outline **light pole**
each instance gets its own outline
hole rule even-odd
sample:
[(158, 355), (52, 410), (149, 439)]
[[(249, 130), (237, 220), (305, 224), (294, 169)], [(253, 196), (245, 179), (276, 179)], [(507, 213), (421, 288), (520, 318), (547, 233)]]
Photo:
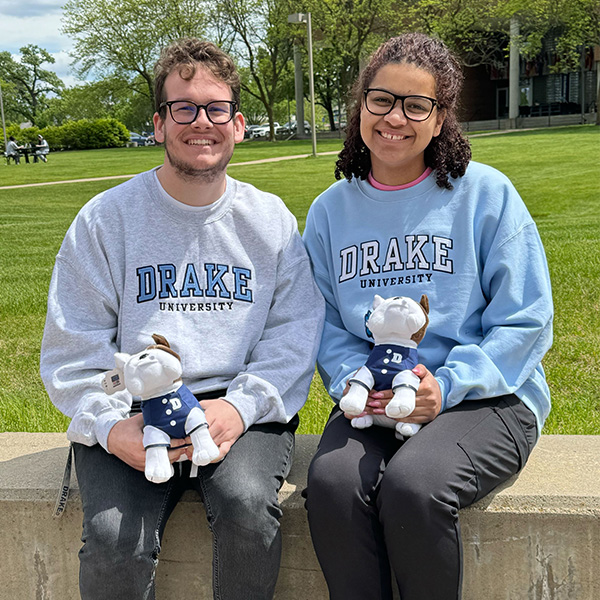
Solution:
[[(311, 103), (312, 129), (312, 152), (313, 156), (317, 156), (316, 139), (316, 129), (315, 106), (314, 81), (313, 62), (312, 37), (312, 32), (311, 13), (295, 13), (288, 16), (288, 22), (293, 23), (307, 23), (308, 46), (309, 64), (309, 80)], [(297, 128), (304, 127), (304, 123), (297, 123)]]
[(509, 62), (509, 114), (510, 128), (517, 128), (517, 119), (519, 115), (520, 93), (520, 88), (519, 81), (520, 77), (519, 46), (520, 24), (517, 17), (513, 16), (510, 21), (510, 39)]
[[(304, 116), (304, 100), (303, 85), (302, 60), (299, 46), (294, 40), (294, 73), (295, 87), (296, 115), (296, 121), (297, 129), (296, 134), (299, 139), (304, 139), (306, 136), (304, 128), (305, 117)], [(299, 123), (302, 126), (298, 127)]]

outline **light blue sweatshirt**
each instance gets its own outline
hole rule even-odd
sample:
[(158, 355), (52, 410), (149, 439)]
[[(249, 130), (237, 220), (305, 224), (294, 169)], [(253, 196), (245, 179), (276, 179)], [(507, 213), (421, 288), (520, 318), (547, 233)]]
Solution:
[(482, 399), (514, 393), (536, 414), (539, 433), (550, 410), (550, 394), (540, 362), (552, 343), (552, 295), (546, 259), (536, 226), (515, 188), (505, 176), (491, 167), (471, 162), (464, 177), (453, 180), (454, 190), (442, 189), (435, 184), (435, 172), (413, 187), (396, 191), (381, 191), (364, 180), (338, 181), (315, 200), (307, 217), (304, 241), (313, 264), (316, 281), (326, 300), (326, 322), (317, 363), (326, 388), (334, 400), (339, 401), (349, 376), (364, 364), (372, 347), (363, 324), (375, 294), (388, 297), (400, 295), (419, 300), (423, 292), (430, 297), (430, 325), (419, 347), (420, 360), (435, 376), (442, 392), (442, 412), (468, 399)]

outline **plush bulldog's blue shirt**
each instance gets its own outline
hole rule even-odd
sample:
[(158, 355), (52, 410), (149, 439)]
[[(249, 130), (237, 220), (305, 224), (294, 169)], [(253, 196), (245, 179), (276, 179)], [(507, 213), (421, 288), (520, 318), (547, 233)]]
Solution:
[(146, 400), (142, 402), (142, 411), (145, 425), (151, 425), (165, 432), (172, 438), (186, 438), (185, 423), (188, 415), (192, 408), (200, 406), (198, 401), (189, 389), (183, 384), (178, 390), (169, 394)]
[(398, 372), (406, 370), (412, 370), (418, 363), (418, 354), (417, 349), (408, 347), (390, 344), (381, 344), (374, 346), (368, 358), (365, 366), (370, 370), (375, 380), (374, 390), (378, 391), (391, 389), (393, 379)]

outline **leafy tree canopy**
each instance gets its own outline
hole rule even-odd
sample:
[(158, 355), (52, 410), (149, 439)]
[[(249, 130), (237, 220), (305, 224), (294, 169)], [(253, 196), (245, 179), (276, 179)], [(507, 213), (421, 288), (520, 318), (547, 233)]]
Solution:
[(35, 124), (41, 111), (47, 107), (47, 93), (60, 94), (64, 88), (64, 84), (55, 73), (42, 67), (46, 63), (52, 64), (56, 61), (46, 50), (36, 45), (30, 44), (20, 48), (21, 55), (19, 61), (13, 59), (9, 52), (0, 52), (0, 70), (7, 82), (11, 84), (8, 106), (13, 117), (21, 117)]
[(84, 77), (92, 73), (104, 77), (115, 75), (128, 81), (131, 87), (139, 93), (147, 96), (151, 105), (154, 105), (153, 76), (153, 67), (162, 48), (175, 39), (191, 36), (202, 36), (206, 28), (206, 0), (99, 0), (68, 0), (64, 7), (63, 32), (76, 40), (73, 52), (79, 75)]
[[(281, 98), (281, 84), (289, 73), (292, 54), (292, 45), (287, 17), (293, 11), (288, 0), (223, 0), (212, 14), (212, 22), (223, 38), (229, 40), (230, 52), (237, 59), (241, 74), (242, 88), (244, 92), (260, 101), (270, 124), (274, 122), (274, 106)], [(270, 139), (274, 139), (274, 130), (271, 126)]]

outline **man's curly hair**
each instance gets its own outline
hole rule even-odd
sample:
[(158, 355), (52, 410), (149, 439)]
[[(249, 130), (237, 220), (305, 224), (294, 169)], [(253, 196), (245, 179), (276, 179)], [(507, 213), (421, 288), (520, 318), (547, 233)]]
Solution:
[(156, 112), (164, 116), (166, 108), (159, 105), (166, 100), (164, 89), (165, 81), (172, 71), (177, 70), (182, 78), (187, 81), (193, 78), (197, 68), (203, 68), (209, 70), (216, 79), (224, 83), (230, 87), (233, 99), (236, 103), (238, 110), (240, 105), (240, 79), (234, 63), (230, 56), (213, 43), (195, 38), (183, 38), (162, 49), (161, 54), (154, 68), (154, 76), (155, 108)]
[(463, 135), (456, 115), (457, 103), (464, 78), (459, 63), (442, 41), (423, 34), (415, 33), (407, 33), (390, 39), (379, 47), (361, 73), (352, 90), (352, 106), (348, 123), (346, 141), (336, 164), (335, 175), (336, 179), (341, 179), (342, 175), (349, 180), (353, 177), (366, 179), (371, 169), (371, 159), (369, 150), (363, 141), (360, 132), (360, 119), (364, 90), (369, 87), (379, 69), (390, 63), (406, 63), (422, 69), (431, 74), (435, 78), (438, 110), (445, 110), (445, 118), (440, 134), (432, 139), (425, 151), (425, 165), (436, 171), (436, 184), (442, 188), (453, 189), (449, 177), (456, 178), (464, 175), (471, 156), (470, 144)]

